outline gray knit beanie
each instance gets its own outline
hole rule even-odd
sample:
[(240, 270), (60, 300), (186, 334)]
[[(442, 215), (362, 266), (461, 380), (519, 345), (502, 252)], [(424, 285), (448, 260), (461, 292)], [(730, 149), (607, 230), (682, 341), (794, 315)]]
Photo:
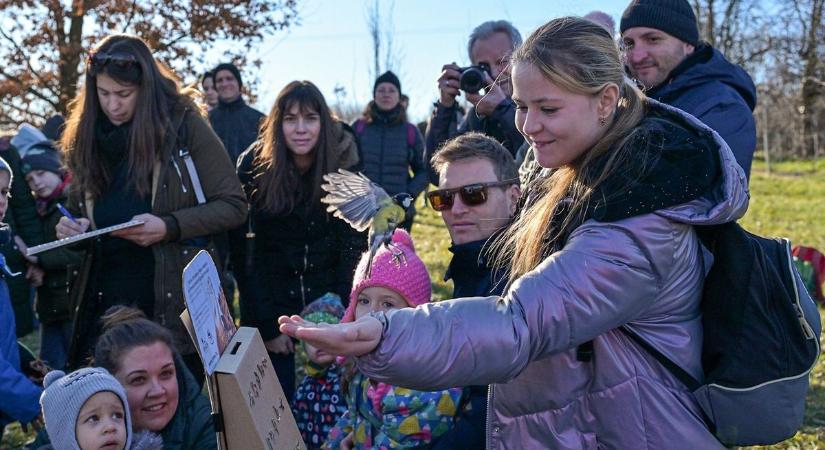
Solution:
[(126, 437), (125, 449), (130, 449), (132, 437), (132, 425), (127, 398), (123, 387), (109, 372), (102, 368), (83, 368), (66, 375), (62, 370), (51, 371), (45, 376), (43, 384), (45, 388), (40, 398), (40, 402), (46, 427), (51, 443), (55, 450), (80, 450), (76, 437), (76, 424), (79, 413), (82, 407), (88, 399), (98, 392), (111, 391), (119, 397), (123, 405), (125, 417)]
[(620, 22), (620, 33), (624, 33), (627, 29), (635, 27), (645, 27), (660, 30), (675, 37), (684, 42), (694, 46), (698, 46), (699, 40), (697, 20), (693, 10), (687, 0), (632, 0), (629, 6), (625, 9)]

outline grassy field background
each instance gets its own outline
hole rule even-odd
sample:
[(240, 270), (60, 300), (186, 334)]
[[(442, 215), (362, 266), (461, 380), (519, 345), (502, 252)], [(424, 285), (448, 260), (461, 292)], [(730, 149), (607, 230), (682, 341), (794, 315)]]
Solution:
[[(772, 164), (770, 174), (764, 162), (755, 160), (751, 178), (751, 200), (748, 212), (740, 222), (750, 231), (765, 236), (781, 236), (790, 238), (793, 244), (809, 246), (825, 251), (825, 157), (814, 161), (784, 162)], [(441, 280), (451, 255), (447, 250), (450, 240), (439, 216), (419, 202), (417, 219), (413, 231), (417, 251), (430, 269), (435, 297), (439, 299), (449, 298), (453, 286)], [(785, 449), (825, 449), (825, 362), (820, 361), (811, 377), (812, 385), (808, 396), (806, 417), (803, 428), (793, 438), (778, 445), (758, 448)], [(21, 448), (29, 436), (15, 425), (8, 428), (0, 446), (0, 450)], [(38, 344), (35, 336), (28, 336), (25, 342), (36, 348)]]

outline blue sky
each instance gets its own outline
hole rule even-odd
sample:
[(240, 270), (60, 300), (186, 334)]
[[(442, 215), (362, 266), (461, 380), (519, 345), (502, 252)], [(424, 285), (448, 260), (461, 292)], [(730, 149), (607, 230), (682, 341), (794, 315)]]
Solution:
[[(393, 11), (394, 36), (393, 45), (400, 61), (397, 72), (401, 79), (403, 92), (410, 96), (410, 119), (420, 120), (426, 117), (438, 94), (435, 81), (443, 64), (455, 61), (462, 66), (469, 63), (466, 48), (467, 37), (475, 26), (487, 20), (505, 19), (511, 21), (525, 38), (536, 28), (550, 19), (567, 15), (583, 15), (593, 10), (600, 10), (612, 15), (617, 22), (629, 0), (530, 1), (480, 0), (464, 1), (438, 0), (395, 0)], [(264, 62), (260, 71), (246, 71), (244, 76), (257, 76), (260, 80), (256, 107), (267, 113), (281, 88), (294, 79), (307, 79), (318, 85), (330, 104), (335, 102), (334, 87), (339, 84), (347, 90), (347, 101), (363, 105), (371, 99), (373, 80), (371, 76), (371, 44), (365, 18), (369, 0), (299, 0), (301, 25), (266, 40), (257, 48), (257, 56)], [(392, 2), (382, 0), (381, 7), (386, 10)]]

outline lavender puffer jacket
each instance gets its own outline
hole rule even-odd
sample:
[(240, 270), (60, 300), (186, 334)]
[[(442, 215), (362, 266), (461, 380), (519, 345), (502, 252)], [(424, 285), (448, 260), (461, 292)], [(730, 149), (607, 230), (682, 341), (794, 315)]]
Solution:
[[(378, 316), (385, 322), (383, 340), (377, 350), (356, 360), (361, 371), (372, 379), (423, 390), (491, 383), (487, 432), (488, 449), (712, 449), (723, 448), (707, 429), (693, 395), (672, 374), (618, 328), (624, 324), (700, 380), (702, 333), (699, 303), (707, 263), (692, 225), (724, 223), (742, 217), (748, 206), (747, 180), (725, 142), (714, 133), (721, 157), (723, 180), (709, 195), (681, 205), (610, 223), (587, 221), (572, 233), (564, 248), (544, 260), (537, 268), (515, 281), (504, 297), (460, 299), (424, 305)], [(591, 362), (577, 362), (576, 346), (592, 339), (595, 353)], [(690, 115), (689, 122), (697, 127), (705, 127)]]

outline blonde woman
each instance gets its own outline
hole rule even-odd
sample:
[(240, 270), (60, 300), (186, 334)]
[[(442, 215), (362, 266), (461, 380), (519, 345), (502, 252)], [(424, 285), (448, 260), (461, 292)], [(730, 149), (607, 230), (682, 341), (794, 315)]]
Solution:
[(514, 53), (512, 65), (513, 98), (517, 106), (516, 125), (535, 151), (538, 164), (550, 170), (531, 187), (526, 207), (498, 243), (498, 259), (509, 269), (511, 283), (502, 297), (459, 299), (366, 317), (354, 323), (326, 327), (283, 316), (281, 330), (335, 354), (356, 355), (359, 369), (372, 379), (420, 389), (436, 389), (448, 386), (491, 383), (487, 433), (487, 448), (553, 448), (576, 449), (617, 448), (722, 448), (703, 419), (700, 407), (688, 389), (623, 331), (622, 327), (646, 340), (695, 377), (700, 378), (702, 334), (700, 304), (706, 262), (693, 225), (729, 222), (745, 213), (748, 200), (746, 179), (727, 145), (693, 117), (645, 98), (624, 76), (620, 56), (608, 32), (598, 25), (579, 18), (560, 18), (543, 25)]

